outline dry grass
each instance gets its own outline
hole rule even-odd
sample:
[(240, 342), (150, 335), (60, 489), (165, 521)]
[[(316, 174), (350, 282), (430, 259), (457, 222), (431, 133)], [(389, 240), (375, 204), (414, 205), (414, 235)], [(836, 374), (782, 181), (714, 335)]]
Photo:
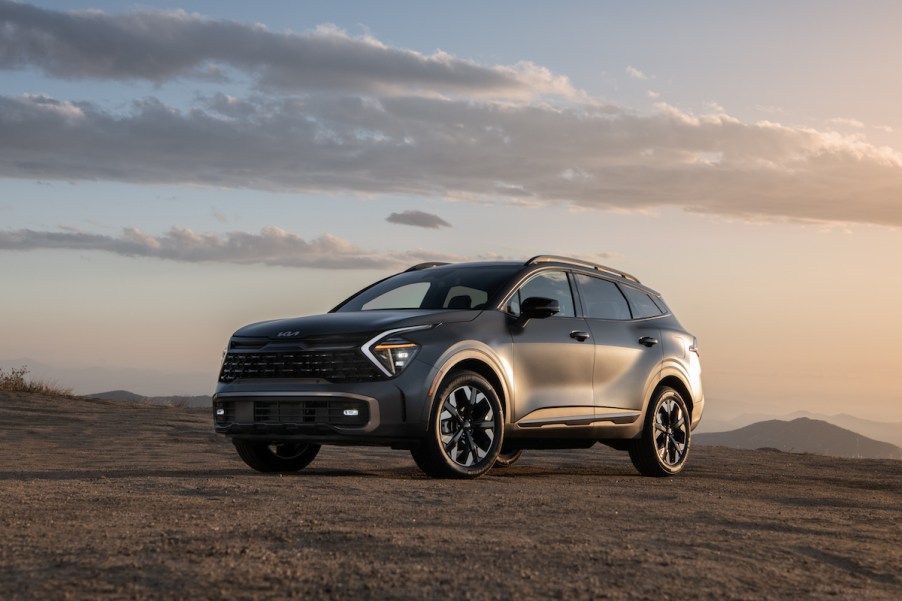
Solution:
[(64, 388), (57, 385), (55, 383), (32, 379), (26, 377), (29, 371), (26, 365), (19, 368), (11, 368), (8, 372), (0, 368), (0, 391), (24, 392), (68, 396), (72, 396), (72, 390), (68, 388)]

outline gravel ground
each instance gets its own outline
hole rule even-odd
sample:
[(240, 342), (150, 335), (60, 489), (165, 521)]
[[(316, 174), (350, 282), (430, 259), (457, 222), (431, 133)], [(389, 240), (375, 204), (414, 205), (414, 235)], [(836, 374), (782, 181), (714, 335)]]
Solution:
[(245, 468), (228, 442), (213, 434), (208, 411), (0, 392), (0, 596), (4, 599), (425, 599), (504, 599), (527, 598), (594, 599), (902, 599), (902, 460), (860, 460), (695, 446), (683, 475), (668, 479), (641, 478), (623, 454), (601, 447), (582, 451), (528, 451), (520, 462), (475, 481), (443, 481), (424, 478), (406, 452), (375, 448), (325, 448), (311, 466), (297, 475), (262, 475)]

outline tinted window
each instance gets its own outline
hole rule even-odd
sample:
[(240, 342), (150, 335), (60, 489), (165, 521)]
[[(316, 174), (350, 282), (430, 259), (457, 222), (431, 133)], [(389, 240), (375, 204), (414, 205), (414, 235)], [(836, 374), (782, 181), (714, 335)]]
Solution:
[(515, 315), (519, 315), (521, 301), (531, 297), (540, 297), (558, 300), (562, 310), (553, 317), (575, 317), (574, 303), (569, 281), (566, 273), (559, 271), (547, 271), (539, 274), (527, 281), (514, 295), (508, 303), (508, 311)]
[(481, 308), (487, 300), (500, 292), (523, 266), (517, 265), (478, 267), (437, 267), (398, 274), (378, 283), (354, 296), (336, 310), (341, 312), (383, 309), (410, 309)]
[(600, 278), (578, 274), (576, 275), (584, 307), (586, 317), (600, 319), (629, 320), (631, 316), (629, 307), (623, 295), (614, 283)]
[(654, 295), (649, 295), (652, 300), (657, 306), (661, 311), (662, 314), (667, 314), (671, 312), (669, 308), (664, 301), (662, 297)]
[(620, 286), (629, 303), (632, 313), (634, 319), (638, 319), (657, 316), (663, 313), (647, 294), (629, 286)]

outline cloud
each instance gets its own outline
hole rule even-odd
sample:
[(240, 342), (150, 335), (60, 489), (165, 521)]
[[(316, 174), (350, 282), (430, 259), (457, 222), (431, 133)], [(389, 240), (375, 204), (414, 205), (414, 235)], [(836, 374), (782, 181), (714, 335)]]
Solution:
[(859, 120), (853, 118), (849, 118), (837, 117), (829, 120), (829, 123), (836, 125), (860, 129), (865, 127), (865, 124)]
[(632, 66), (627, 66), (625, 70), (626, 74), (631, 78), (641, 80), (647, 80), (648, 76), (644, 73), (638, 69)]
[(35, 68), (63, 79), (147, 80), (158, 83), (178, 78), (218, 81), (228, 80), (230, 69), (254, 79), (260, 88), (282, 91), (319, 91), (390, 94), (461, 94), (519, 98), (530, 98), (545, 94), (568, 96), (578, 95), (567, 78), (528, 62), (507, 66), (488, 67), (438, 51), (430, 55), (389, 46), (369, 36), (353, 37), (333, 26), (326, 25), (305, 33), (276, 33), (260, 25), (206, 17), (181, 11), (155, 11), (137, 10), (113, 15), (95, 10), (63, 12), (0, 0), (0, 68), (13, 69)]
[(419, 227), (431, 229), (437, 229), (443, 227), (450, 227), (452, 225), (437, 215), (432, 214), (416, 210), (408, 210), (400, 213), (391, 213), (385, 220), (392, 223)]
[(418, 97), (262, 98), (233, 99), (220, 95), (201, 99), (194, 107), (182, 111), (151, 98), (136, 101), (127, 113), (113, 114), (93, 104), (30, 95), (0, 98), (0, 176), (44, 180), (104, 180), (160, 184), (190, 184), (296, 192), (342, 191), (448, 197), (539, 205), (561, 203), (587, 208), (639, 210), (670, 205), (700, 212), (777, 219), (902, 224), (902, 156), (892, 149), (870, 145), (862, 137), (786, 126), (767, 121), (747, 124), (723, 113), (694, 115), (660, 102), (656, 113), (639, 114), (612, 105), (518, 105)]
[(74, 228), (62, 227), (62, 231), (0, 230), (0, 250), (13, 251), (49, 250), (100, 251), (128, 257), (147, 257), (192, 263), (215, 262), (239, 264), (261, 264), (273, 266), (331, 269), (377, 269), (402, 268), (424, 261), (459, 261), (464, 258), (418, 250), (396, 253), (387, 253), (362, 249), (343, 239), (327, 234), (309, 241), (275, 227), (264, 228), (259, 233), (233, 232), (223, 235), (198, 233), (184, 227), (173, 227), (165, 235), (153, 236), (134, 228), (127, 228), (117, 237), (87, 233)]
[(148, 184), (180, 184), (302, 193), (331, 192), (453, 198), (533, 207), (554, 204), (590, 209), (645, 210), (659, 206), (748, 218), (902, 225), (902, 156), (897, 150), (868, 143), (859, 127), (852, 135), (784, 125), (773, 121), (743, 122), (716, 104), (697, 115), (659, 101), (654, 112), (641, 113), (595, 100), (574, 89), (567, 79), (532, 63), (487, 67), (440, 52), (428, 55), (387, 45), (369, 36), (353, 37), (328, 25), (306, 33), (274, 33), (263, 27), (180, 12), (133, 11), (114, 15), (95, 11), (61, 12), (0, 0), (0, 68), (36, 68), (61, 78), (138, 79), (161, 82), (175, 78), (213, 79), (237, 75), (253, 80), (253, 90), (197, 96), (189, 106), (170, 106), (152, 97), (136, 99), (126, 109), (107, 110), (95, 103), (31, 94), (0, 97), (0, 177), (68, 181), (98, 180)]

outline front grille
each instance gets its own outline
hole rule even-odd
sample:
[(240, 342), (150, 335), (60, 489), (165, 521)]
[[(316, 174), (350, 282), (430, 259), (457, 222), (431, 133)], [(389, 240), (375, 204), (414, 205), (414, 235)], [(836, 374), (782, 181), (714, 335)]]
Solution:
[(266, 425), (328, 425), (350, 427), (363, 427), (369, 422), (370, 416), (368, 402), (350, 399), (291, 398), (275, 400), (254, 400), (246, 399), (217, 401), (215, 423), (224, 426), (235, 423)]
[(239, 379), (295, 379), (299, 378), (312, 379), (322, 379), (337, 383), (364, 382), (382, 379), (383, 373), (357, 349), (340, 349), (336, 350), (319, 350), (258, 353), (228, 353), (223, 363), (219, 378), (220, 382), (227, 383)]

